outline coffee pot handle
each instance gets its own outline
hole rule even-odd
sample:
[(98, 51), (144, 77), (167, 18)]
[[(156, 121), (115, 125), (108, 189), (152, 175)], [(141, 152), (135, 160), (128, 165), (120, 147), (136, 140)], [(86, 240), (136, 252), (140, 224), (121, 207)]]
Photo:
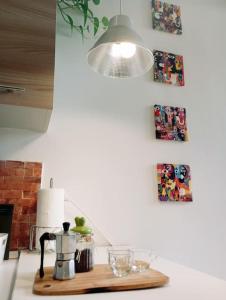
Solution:
[(44, 276), (44, 270), (43, 266), (44, 262), (44, 248), (45, 240), (54, 240), (56, 239), (56, 235), (55, 234), (46, 232), (47, 233), (45, 233), (40, 237), (39, 242), (40, 240), (41, 252), (41, 261), (40, 265), (39, 274), (40, 278), (43, 278)]

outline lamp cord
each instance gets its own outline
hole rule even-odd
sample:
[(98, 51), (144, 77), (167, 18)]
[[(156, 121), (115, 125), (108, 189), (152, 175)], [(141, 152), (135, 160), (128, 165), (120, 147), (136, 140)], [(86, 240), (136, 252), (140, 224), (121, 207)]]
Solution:
[(122, 0), (120, 0), (120, 16), (122, 13)]

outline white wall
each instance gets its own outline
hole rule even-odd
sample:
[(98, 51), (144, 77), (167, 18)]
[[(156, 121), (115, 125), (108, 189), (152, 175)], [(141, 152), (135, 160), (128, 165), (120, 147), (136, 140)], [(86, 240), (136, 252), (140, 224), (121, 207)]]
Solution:
[[(93, 42), (87, 40), (83, 46), (78, 35), (73, 34), (58, 25), (56, 50), (55, 101), (54, 111), (48, 132), (42, 135), (30, 132), (8, 129), (0, 129), (0, 159), (43, 161), (45, 165), (44, 180), (45, 185), (53, 175), (57, 186), (65, 188), (69, 198), (77, 203), (114, 243), (121, 242), (152, 248), (160, 255), (195, 268), (226, 279), (226, 195), (225, 191), (226, 171), (226, 141), (225, 137), (226, 127), (225, 113), (226, 107), (226, 61), (225, 57), (226, 49), (226, 2), (222, 0), (178, 0), (173, 2), (180, 4), (182, 10), (183, 36), (177, 36), (152, 30), (150, 5), (148, 0), (124, 0), (124, 12), (131, 16), (136, 29), (150, 48), (169, 51), (184, 55), (186, 87), (174, 87), (152, 82), (152, 73), (138, 79), (126, 80), (114, 80), (101, 77), (90, 70), (86, 62), (86, 52)], [(187, 163), (191, 166), (194, 202), (185, 204), (177, 203), (160, 203), (157, 199), (156, 177), (155, 166), (157, 162)], [(156, 103), (167, 105), (177, 105), (187, 107), (190, 141), (186, 143), (155, 141), (152, 111), (152, 106)], [(103, 15), (112, 16), (118, 12), (118, 1), (103, 0)], [(71, 206), (67, 210), (68, 218), (74, 214)]]

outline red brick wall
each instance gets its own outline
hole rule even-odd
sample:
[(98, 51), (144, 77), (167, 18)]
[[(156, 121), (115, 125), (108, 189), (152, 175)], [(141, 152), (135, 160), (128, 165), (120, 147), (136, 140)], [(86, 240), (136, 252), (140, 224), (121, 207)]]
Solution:
[(31, 225), (35, 225), (36, 221), (36, 215), (37, 193), (40, 187), (41, 182), (42, 164), (37, 162), (8, 161), (0, 161), (0, 204), (14, 204), (14, 208), (12, 230), (10, 244), (10, 249), (13, 250), (28, 248), (29, 244), (29, 230)]

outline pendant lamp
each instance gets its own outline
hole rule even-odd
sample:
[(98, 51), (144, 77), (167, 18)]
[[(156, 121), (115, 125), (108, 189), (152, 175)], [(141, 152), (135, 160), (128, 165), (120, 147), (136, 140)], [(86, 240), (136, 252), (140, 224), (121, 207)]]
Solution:
[(143, 45), (141, 37), (132, 29), (129, 17), (121, 14), (121, 0), (120, 2), (120, 15), (115, 16), (110, 19), (109, 26), (106, 32), (102, 34), (93, 47), (88, 51), (88, 63), (93, 70), (104, 76), (115, 78), (128, 78), (137, 77), (147, 72), (152, 66), (154, 62), (153, 55), (151, 51)]

